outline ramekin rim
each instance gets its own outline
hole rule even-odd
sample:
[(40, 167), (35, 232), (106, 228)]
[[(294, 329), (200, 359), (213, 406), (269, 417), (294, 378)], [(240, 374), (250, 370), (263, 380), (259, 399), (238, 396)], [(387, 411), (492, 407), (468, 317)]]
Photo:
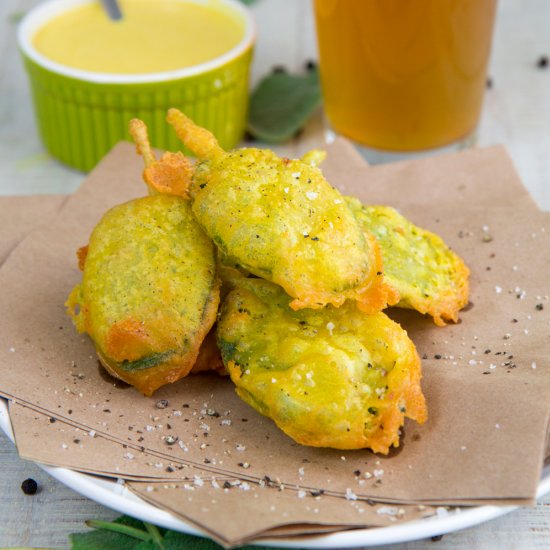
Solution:
[(150, 73), (130, 74), (122, 74), (95, 72), (70, 67), (51, 60), (36, 50), (32, 44), (32, 37), (38, 28), (56, 15), (72, 7), (91, 3), (95, 0), (48, 0), (29, 11), (22, 19), (17, 30), (17, 39), (19, 47), (25, 56), (49, 71), (67, 77), (92, 83), (120, 85), (143, 84), (174, 81), (204, 74), (224, 66), (237, 59), (254, 46), (257, 35), (257, 29), (256, 24), (249, 9), (237, 0), (218, 0), (230, 6), (242, 16), (245, 23), (245, 30), (243, 38), (237, 45), (223, 54), (209, 61), (199, 64), (174, 70)]

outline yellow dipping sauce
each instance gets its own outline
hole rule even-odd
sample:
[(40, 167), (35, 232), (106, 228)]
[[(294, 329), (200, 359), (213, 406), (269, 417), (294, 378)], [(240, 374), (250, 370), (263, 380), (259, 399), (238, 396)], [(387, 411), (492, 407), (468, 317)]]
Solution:
[(199, 3), (182, 0), (120, 0), (123, 20), (113, 21), (108, 18), (99, 1), (74, 8), (52, 19), (36, 32), (32, 42), (36, 50), (49, 59), (65, 66), (93, 72), (121, 74), (141, 74), (168, 71), (188, 67), (210, 61), (236, 46), (244, 37), (244, 22), (230, 8), (215, 0)]

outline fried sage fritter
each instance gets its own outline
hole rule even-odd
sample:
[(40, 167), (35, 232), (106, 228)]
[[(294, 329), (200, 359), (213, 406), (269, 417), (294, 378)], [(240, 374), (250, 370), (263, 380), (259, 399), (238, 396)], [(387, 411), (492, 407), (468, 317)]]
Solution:
[(413, 309), (433, 317), (435, 324), (443, 327), (446, 321), (458, 321), (458, 313), (468, 302), (469, 286), (468, 282), (469, 270), (459, 256), (451, 250), (439, 236), (427, 230), (416, 226), (394, 209), (386, 206), (364, 206), (356, 198), (346, 197), (347, 203), (365, 229), (374, 234), (380, 244), (384, 270), (384, 277), (389, 284), (399, 292), (400, 300), (397, 306)]
[[(373, 313), (398, 300), (397, 293), (384, 282), (379, 247), (374, 237), (362, 229), (339, 192), (328, 184), (317, 165), (325, 155), (319, 151), (312, 151), (299, 160), (281, 158), (271, 151), (251, 148), (226, 152), (220, 148), (214, 136), (206, 130), (197, 126), (179, 110), (171, 109), (167, 117), (182, 141), (199, 159), (189, 177), (189, 165), (182, 160), (170, 156), (170, 164), (152, 159), (142, 123), (134, 122), (132, 133), (146, 164), (144, 177), (149, 187), (163, 193), (170, 192), (191, 197), (195, 216), (207, 234), (211, 237), (231, 265), (238, 265), (253, 274), (279, 284), (294, 299), (290, 305), (293, 309), (322, 307), (327, 304), (339, 306), (347, 299), (355, 300), (364, 312)], [(181, 177), (172, 185), (173, 161), (181, 163)], [(188, 177), (189, 189), (182, 188), (182, 180)]]
[(219, 299), (219, 284), (216, 273), (214, 247), (193, 217), (189, 202), (177, 196), (157, 195), (134, 200), (117, 206), (107, 212), (92, 232), (88, 246), (78, 253), (83, 273), (82, 283), (75, 287), (66, 303), (68, 311), (79, 331), (88, 333), (94, 342), (101, 362), (111, 374), (133, 385), (144, 394), (150, 395), (161, 386), (186, 376), (194, 365), (201, 344), (215, 321)]
[(271, 418), (288, 435), (300, 444), (341, 449), (369, 448), (376, 452), (387, 454), (391, 445), (399, 446), (399, 430), (406, 416), (421, 423), (426, 420), (427, 411), (420, 385), (421, 365), (414, 345), (402, 328), (382, 312), (367, 316), (348, 302), (338, 309), (330, 306), (318, 310), (304, 309), (295, 312), (289, 306), (290, 298), (276, 285), (260, 279), (242, 277), (233, 279), (234, 288), (224, 300), (218, 321), (217, 336), (223, 359), (240, 397), (262, 414)]

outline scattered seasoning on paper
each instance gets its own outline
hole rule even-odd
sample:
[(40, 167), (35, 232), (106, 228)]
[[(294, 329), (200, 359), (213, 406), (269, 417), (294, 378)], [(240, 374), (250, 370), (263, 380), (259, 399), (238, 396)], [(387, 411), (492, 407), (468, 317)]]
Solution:
[(546, 69), (548, 65), (548, 57), (545, 55), (543, 55), (539, 57), (536, 64), (537, 68), (542, 69)]

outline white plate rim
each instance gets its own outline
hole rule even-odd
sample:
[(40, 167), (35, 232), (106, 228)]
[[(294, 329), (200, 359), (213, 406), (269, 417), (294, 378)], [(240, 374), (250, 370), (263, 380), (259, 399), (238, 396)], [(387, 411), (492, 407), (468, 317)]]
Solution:
[[(376, 528), (345, 530), (330, 534), (309, 536), (297, 538), (264, 539), (247, 543), (257, 545), (283, 548), (326, 549), (366, 547), (376, 545), (409, 542), (449, 533), (478, 525), (517, 510), (517, 506), (501, 506), (484, 505), (469, 508), (420, 520), (416, 520), (386, 527)], [(209, 536), (185, 522), (139, 498), (124, 486), (123, 481), (90, 475), (65, 468), (49, 466), (37, 463), (39, 467), (63, 484), (80, 494), (111, 509), (158, 526), (201, 537)], [(0, 398), (0, 428), (13, 443), (14, 436), (9, 415), (7, 399)], [(537, 493), (537, 499), (550, 491), (550, 465), (543, 470)]]

